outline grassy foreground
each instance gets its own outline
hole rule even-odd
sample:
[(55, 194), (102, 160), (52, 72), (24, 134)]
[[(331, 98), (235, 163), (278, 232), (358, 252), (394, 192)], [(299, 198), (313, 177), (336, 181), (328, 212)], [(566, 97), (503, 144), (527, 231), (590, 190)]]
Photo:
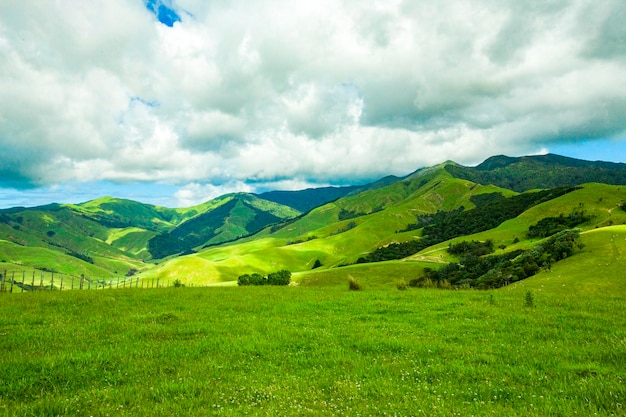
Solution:
[(225, 415), (338, 415), (461, 416), (478, 415), (519, 416), (624, 415), (626, 404), (626, 310), (624, 297), (592, 298), (534, 291), (530, 308), (524, 290), (483, 292), (374, 288), (352, 293), (345, 287), (172, 288), (155, 290), (138, 289), (0, 294), (0, 416), (87, 415)]

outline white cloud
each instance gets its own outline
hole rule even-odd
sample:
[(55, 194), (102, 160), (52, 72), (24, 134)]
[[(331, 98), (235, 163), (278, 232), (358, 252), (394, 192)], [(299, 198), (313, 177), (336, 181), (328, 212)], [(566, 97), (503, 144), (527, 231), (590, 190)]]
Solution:
[(239, 181), (235, 181), (220, 185), (192, 183), (188, 184), (177, 191), (174, 195), (178, 203), (177, 207), (189, 207), (200, 204), (207, 201), (226, 194), (242, 192), (248, 193), (252, 191), (252, 187), (249, 185)]
[(0, 4), (0, 133), (2, 185), (20, 187), (75, 181), (163, 181), (173, 184), (197, 184), (181, 189), (180, 202), (197, 202), (197, 197), (266, 183), (321, 184), (408, 173), (421, 166), (449, 159), (472, 164), (495, 153), (530, 154), (570, 140), (625, 137), (623, 115), (626, 111), (626, 28), (621, 17), (626, 17), (624, 1), (557, 0), (535, 4), (513, 1), (472, 0), (467, 2), (447, 0), (437, 2), (326, 0), (314, 2), (172, 0), (181, 20), (170, 27), (161, 24), (141, 2), (130, 0), (99, 2), (24, 2), (9, 0)]

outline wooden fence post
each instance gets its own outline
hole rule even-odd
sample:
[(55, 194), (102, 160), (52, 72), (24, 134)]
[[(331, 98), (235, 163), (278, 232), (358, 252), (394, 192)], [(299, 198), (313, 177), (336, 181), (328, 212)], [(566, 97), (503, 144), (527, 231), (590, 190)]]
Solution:
[(33, 270), (31, 286), (31, 291), (35, 290), (34, 289), (35, 281), (35, 271)]
[(13, 292), (13, 288), (15, 275), (15, 271), (12, 271), (12, 275), (11, 282), (10, 290), (11, 294)]
[(51, 272), (51, 278), (50, 289), (53, 290), (54, 288), (54, 272)]
[(43, 289), (44, 272), (45, 271), (41, 271), (40, 276), (40, 282), (39, 291), (42, 291)]
[(25, 271), (23, 271), (22, 276), (22, 287), (21, 292), (24, 292), (24, 287), (25, 283), (24, 285), (25, 279)]
[(7, 274), (7, 273), (6, 269), (0, 276), (0, 292), (4, 292), (5, 282), (5, 278)]
[(60, 286), (60, 291), (64, 290), (63, 289), (63, 283), (64, 275), (61, 275)]

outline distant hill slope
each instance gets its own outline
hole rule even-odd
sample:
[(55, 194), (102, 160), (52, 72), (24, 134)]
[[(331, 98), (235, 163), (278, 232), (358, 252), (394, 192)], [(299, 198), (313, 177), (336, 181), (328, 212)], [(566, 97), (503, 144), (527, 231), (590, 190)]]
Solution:
[(154, 258), (158, 259), (177, 254), (192, 252), (195, 248), (207, 245), (213, 245), (229, 241), (252, 234), (271, 224), (278, 223), (295, 217), (301, 213), (292, 208), (262, 199), (250, 194), (241, 193), (228, 195), (215, 200), (220, 202), (213, 208), (195, 216), (168, 232), (154, 237), (148, 242), (148, 249)]
[[(60, 260), (71, 257), (85, 265), (81, 267), (65, 261), (67, 271), (85, 271), (109, 271), (113, 274), (122, 274), (132, 270), (147, 267), (142, 262), (157, 257), (163, 257), (191, 250), (195, 247), (227, 241), (251, 234), (270, 224), (294, 217), (301, 213), (297, 210), (245, 194), (225, 196), (187, 209), (173, 209), (149, 205), (130, 200), (105, 197), (79, 204), (54, 204), (30, 208), (18, 207), (0, 211), (0, 241), (6, 241), (7, 245), (0, 246), (0, 260), (22, 266), (53, 269), (59, 273), (60, 262), (52, 262), (54, 252)], [(25, 248), (41, 248), (45, 251), (29, 251), (40, 255), (27, 256), (27, 251), (15, 251), (10, 244)]]
[(542, 189), (583, 184), (593, 182), (615, 185), (626, 184), (626, 164), (597, 161), (587, 161), (550, 154), (545, 155), (517, 157), (497, 156), (489, 158), (476, 167), (467, 167), (456, 164), (450, 164), (446, 166), (446, 170), (455, 177), (464, 179), (484, 185), (492, 184), (519, 192), (535, 189)]
[(314, 208), (346, 196), (356, 194), (364, 191), (383, 187), (399, 180), (401, 178), (394, 176), (387, 176), (373, 183), (360, 186), (330, 187), (311, 188), (297, 191), (271, 191), (256, 195), (263, 199), (291, 207), (304, 213), (309, 211)]

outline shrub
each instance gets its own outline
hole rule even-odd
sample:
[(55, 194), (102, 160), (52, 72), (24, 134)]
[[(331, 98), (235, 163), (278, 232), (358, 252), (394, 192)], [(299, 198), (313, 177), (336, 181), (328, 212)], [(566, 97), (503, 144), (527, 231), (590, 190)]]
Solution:
[(266, 276), (261, 275), (257, 273), (249, 274), (245, 274), (238, 277), (238, 286), (245, 286), (252, 285), (256, 286), (263, 285), (289, 285), (291, 278), (291, 272), (285, 270), (281, 270), (270, 274)]
[(360, 282), (355, 279), (354, 277), (350, 276), (349, 279), (349, 289), (353, 291), (355, 291), (362, 290), (362, 286)]
[(173, 283), (173, 286), (177, 288), (185, 287), (185, 284), (182, 283), (180, 279), (176, 279)]
[[(436, 286), (436, 285), (427, 274), (426, 276), (422, 276), (418, 278), (413, 279), (409, 281), (409, 286), (413, 287), (422, 288), (432, 288)], [(429, 268), (425, 268), (425, 273), (426, 271)]]
[(404, 279), (402, 279), (396, 282), (396, 288), (399, 290), (407, 290), (409, 285)]
[(525, 303), (526, 307), (534, 307), (534, 295), (532, 291), (528, 290), (525, 294)]
[(322, 266), (322, 264), (320, 260), (318, 258), (314, 263), (313, 267), (312, 268), (312, 269), (316, 269)]
[(286, 270), (281, 270), (277, 272), (271, 273), (267, 276), (267, 285), (289, 285), (291, 277), (291, 273)]
[(442, 280), (437, 282), (437, 287), (441, 289), (453, 289), (453, 287), (450, 282), (446, 279)]

